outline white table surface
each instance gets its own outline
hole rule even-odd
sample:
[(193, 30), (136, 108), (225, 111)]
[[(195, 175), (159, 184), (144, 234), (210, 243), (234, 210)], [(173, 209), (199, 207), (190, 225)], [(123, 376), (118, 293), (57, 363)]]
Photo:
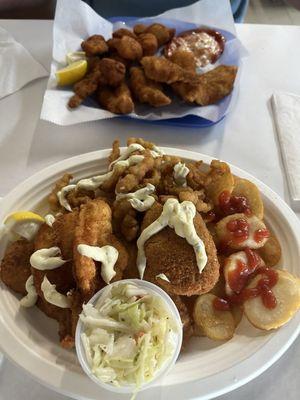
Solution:
[[(299, 77), (300, 55), (299, 47), (300, 27), (294, 26), (245, 25), (237, 25), (237, 34), (249, 52), (249, 57), (245, 60), (240, 87), (239, 98), (234, 110), (225, 120), (213, 127), (204, 129), (172, 128), (129, 122), (110, 120), (82, 124), (75, 127), (61, 127), (38, 120), (47, 79), (42, 79), (31, 83), (18, 92), (0, 100), (0, 196), (3, 196), (17, 184), (35, 172), (59, 160), (93, 150), (109, 147), (114, 138), (119, 137), (124, 144), (127, 136), (140, 136), (154, 141), (159, 145), (183, 148), (201, 152), (230, 162), (256, 176), (278, 193), (289, 203), (289, 199), (280, 155), (270, 111), (270, 97), (275, 89), (300, 94), (300, 81)], [(267, 400), (295, 400), (299, 398), (300, 388), (299, 370), (300, 364), (300, 339), (298, 339), (286, 354), (265, 373), (245, 386), (219, 398), (223, 400)], [(31, 52), (34, 57), (48, 69), (51, 61), (52, 33), (52, 21), (8, 21), (0, 20), (0, 26), (6, 29)], [(59, 395), (35, 382), (22, 371), (13, 365), (8, 360), (4, 360), (0, 372), (0, 400), (18, 400), (22, 398), (29, 400), (67, 400), (65, 396)]]

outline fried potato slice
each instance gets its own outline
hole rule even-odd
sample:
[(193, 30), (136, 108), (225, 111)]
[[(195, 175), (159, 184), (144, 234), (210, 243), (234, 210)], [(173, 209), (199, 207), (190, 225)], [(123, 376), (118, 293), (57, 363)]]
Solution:
[(258, 252), (267, 265), (271, 267), (275, 266), (280, 261), (282, 252), (281, 250), (281, 246), (276, 236), (275, 236), (272, 232), (270, 237), (262, 248), (258, 249)]
[(215, 178), (211, 180), (211, 181), (206, 187), (206, 191), (208, 196), (216, 207), (219, 205), (219, 198), (222, 192), (227, 191), (231, 194), (234, 188), (234, 178), (230, 171), (227, 171), (222, 174), (215, 176)]
[[(268, 239), (268, 237), (263, 237), (259, 240), (254, 238), (257, 231), (267, 231), (266, 224), (265, 226), (264, 222), (254, 215), (249, 217), (242, 213), (236, 213), (228, 216), (219, 221), (216, 225), (216, 233), (218, 238), (221, 242), (226, 243), (229, 248), (234, 249), (241, 250), (247, 247), (251, 249), (258, 249), (264, 246)], [(249, 232), (248, 237), (244, 240), (240, 240), (236, 241), (233, 235), (228, 229), (228, 223), (234, 222), (234, 221), (246, 223), (249, 225)]]
[[(288, 322), (290, 320), (300, 307), (300, 280), (286, 271), (281, 270), (277, 270), (278, 276), (278, 281), (272, 289), (272, 291), (276, 298), (277, 304), (275, 308), (271, 309), (265, 307), (260, 296), (248, 300), (244, 302), (244, 308), (245, 314), (249, 321), (258, 329), (267, 330), (276, 329)], [(263, 274), (259, 274), (252, 280), (248, 286), (250, 288), (256, 287), (257, 283), (261, 278)]]
[(242, 307), (241, 307), (237, 305), (233, 305), (230, 310), (233, 316), (235, 324), (235, 327), (237, 327), (241, 321), (243, 317), (244, 312)]
[(220, 311), (215, 309), (213, 303), (217, 296), (209, 293), (199, 296), (195, 303), (194, 310), (193, 314), (196, 325), (200, 327), (200, 332), (202, 331), (208, 337), (213, 340), (228, 340), (232, 338), (235, 330), (235, 321), (233, 316), (230, 311)]
[(264, 207), (262, 199), (259, 190), (255, 184), (246, 179), (236, 178), (235, 176), (234, 181), (234, 187), (232, 192), (232, 196), (245, 197), (252, 213), (258, 217), (259, 219), (263, 219), (264, 215)]

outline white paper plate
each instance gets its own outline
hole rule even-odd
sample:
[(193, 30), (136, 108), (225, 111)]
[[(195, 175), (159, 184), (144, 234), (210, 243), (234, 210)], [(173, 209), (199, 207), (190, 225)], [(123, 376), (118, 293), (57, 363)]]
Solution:
[[(253, 328), (244, 318), (234, 337), (226, 343), (217, 343), (205, 338), (193, 338), (185, 352), (181, 355), (173, 370), (157, 386), (142, 392), (142, 400), (165, 399), (181, 400), (196, 399), (208, 399), (230, 391), (248, 382), (259, 375), (275, 362), (288, 348), (296, 338), (300, 330), (300, 312), (289, 323), (277, 331), (270, 333), (266, 333)], [(20, 309), (17, 297), (2, 284), (0, 294), (0, 338), (3, 351), (10, 359), (23, 368), (41, 383), (59, 392), (78, 399), (128, 399), (128, 395), (117, 395), (103, 390), (87, 378), (78, 364), (75, 352), (65, 350), (59, 347), (56, 322), (49, 319), (36, 308)], [(10, 192), (1, 202), (0, 221), (11, 211), (25, 209), (41, 212), (47, 212), (45, 200), (54, 182), (67, 170), (77, 178), (96, 174), (106, 169), (109, 150), (102, 150), (78, 156), (58, 163), (38, 173)], [(294, 213), (273, 191), (253, 177), (237, 168), (232, 167), (233, 174), (250, 179), (261, 189), (265, 207), (265, 218), (267, 223), (279, 238), (282, 247), (284, 264), (280, 265), (292, 273), (300, 275), (299, 265), (300, 253), (300, 224)], [(178, 155), (191, 160), (203, 160), (208, 164), (212, 157), (193, 152), (168, 148), (163, 148), (167, 154)]]

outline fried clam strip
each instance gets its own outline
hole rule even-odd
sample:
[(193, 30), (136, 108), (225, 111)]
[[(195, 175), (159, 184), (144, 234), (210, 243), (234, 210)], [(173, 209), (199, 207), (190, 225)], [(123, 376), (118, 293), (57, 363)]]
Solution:
[[(199, 272), (193, 247), (184, 239), (178, 236), (173, 229), (167, 227), (151, 237), (145, 244), (146, 264), (144, 279), (157, 283), (157, 275), (163, 273), (169, 278), (170, 282), (160, 279), (159, 283), (167, 292), (180, 295), (185, 295), (189, 296), (208, 292), (215, 284), (219, 277), (219, 264), (215, 245), (211, 236), (201, 216), (197, 213), (194, 219), (195, 230), (204, 243), (208, 260), (206, 265), (201, 274)], [(160, 216), (163, 207), (157, 202), (145, 215), (142, 225), (142, 231)]]
[(108, 157), (108, 161), (109, 165), (114, 161), (118, 159), (120, 156), (120, 141), (115, 139), (112, 145), (112, 150), (110, 156)]
[(158, 82), (170, 84), (176, 82), (197, 83), (199, 79), (198, 75), (183, 68), (169, 60), (163, 57), (153, 56), (147, 56), (142, 58), (141, 63), (144, 69), (146, 77), (155, 81)]
[(116, 185), (116, 193), (128, 193), (132, 191), (140, 184), (148, 172), (151, 171), (154, 165), (154, 159), (149, 150), (147, 149), (143, 152), (144, 158), (138, 165), (136, 165), (129, 167), (125, 176), (119, 179)]
[(68, 185), (73, 177), (73, 176), (67, 173), (65, 173), (55, 184), (53, 189), (48, 197), (49, 206), (52, 211), (61, 211), (62, 209), (58, 199), (57, 194), (62, 188)]
[(139, 229), (139, 223), (137, 219), (137, 211), (131, 206), (130, 202), (126, 199), (120, 199), (122, 200), (115, 201), (112, 208), (113, 216), (113, 222), (115, 229), (113, 231), (120, 232), (127, 241), (131, 241), (136, 239)]
[(88, 300), (95, 292), (105, 285), (100, 275), (100, 268), (98, 268), (99, 263), (95, 262), (92, 258), (87, 257), (80, 254), (77, 249), (79, 244), (84, 244), (92, 246), (97, 246), (101, 247), (106, 245), (110, 245), (116, 248), (119, 253), (117, 261), (114, 267), (116, 274), (112, 281), (121, 279), (123, 271), (126, 267), (128, 258), (126, 250), (119, 240), (112, 234), (112, 220), (111, 209), (107, 203), (100, 199), (96, 199), (82, 206), (79, 213), (77, 225), (75, 229), (75, 235), (73, 248), (74, 266), (74, 273), (78, 288), (84, 300)]

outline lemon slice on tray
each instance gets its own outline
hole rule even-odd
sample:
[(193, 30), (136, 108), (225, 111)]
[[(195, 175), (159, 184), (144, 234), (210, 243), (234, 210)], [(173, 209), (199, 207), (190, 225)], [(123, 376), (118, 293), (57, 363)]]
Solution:
[(56, 72), (56, 77), (58, 85), (61, 86), (69, 85), (73, 84), (82, 79), (85, 75), (87, 71), (87, 61), (85, 60), (80, 60), (72, 63), (66, 67), (57, 71)]
[(74, 51), (76, 52), (71, 52), (67, 53), (66, 57), (66, 61), (68, 65), (69, 65), (77, 61), (84, 60), (86, 60), (86, 55), (84, 51)]
[(31, 240), (35, 235), (39, 229), (41, 225), (45, 222), (44, 218), (37, 214), (30, 211), (18, 211), (9, 215), (4, 221), (4, 225), (7, 231), (13, 234), (26, 238), (27, 240)]

